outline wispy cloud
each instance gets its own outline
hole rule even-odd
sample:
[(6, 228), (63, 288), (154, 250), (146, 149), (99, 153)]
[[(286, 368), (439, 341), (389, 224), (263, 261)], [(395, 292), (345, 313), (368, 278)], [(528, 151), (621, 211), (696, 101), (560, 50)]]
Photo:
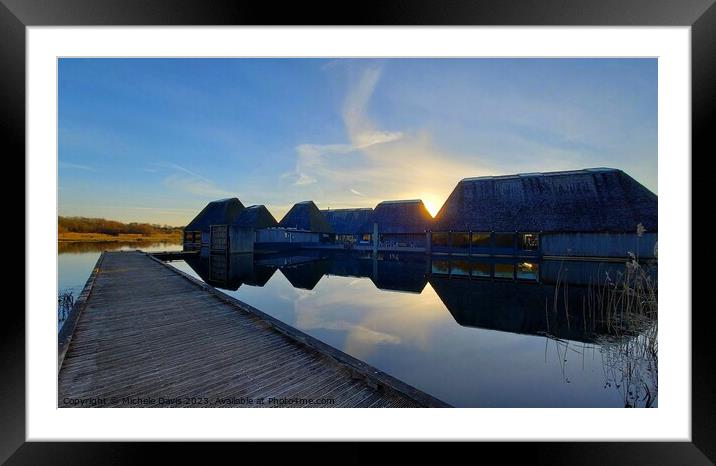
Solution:
[(236, 196), (230, 191), (217, 187), (214, 183), (191, 177), (192, 176), (170, 175), (163, 180), (163, 183), (166, 187), (183, 191), (188, 193), (207, 198), (226, 197)]
[(235, 196), (235, 193), (220, 187), (212, 180), (197, 173), (183, 166), (173, 163), (160, 162), (152, 165), (163, 168), (171, 173), (163, 179), (163, 183), (167, 188), (174, 189), (205, 198), (228, 197)]
[(186, 174), (192, 177), (203, 181), (209, 183), (213, 183), (211, 180), (184, 167), (175, 163), (162, 162), (155, 165), (166, 168)]
[[(467, 176), (473, 176), (488, 173), (481, 162), (474, 156), (465, 164), (465, 157), (458, 157), (437, 148), (429, 131), (424, 128), (410, 131), (380, 128), (369, 116), (369, 105), (382, 74), (382, 67), (372, 66), (362, 70), (345, 97), (342, 107), (342, 118), (349, 141), (328, 144), (304, 143), (296, 146), (297, 160), (295, 170), (282, 176), (292, 180), (294, 185), (306, 187), (315, 184), (325, 188), (315, 193), (330, 192), (333, 205), (351, 202), (351, 198), (341, 198), (339, 192), (363, 197), (364, 202), (400, 197), (411, 198), (422, 198), (434, 214), (460, 178)], [(349, 186), (357, 184), (363, 187), (360, 192)]]
[(59, 167), (62, 168), (69, 169), (73, 169), (87, 171), (96, 172), (97, 170), (93, 167), (85, 165), (66, 162), (59, 162)]
[(307, 143), (296, 146), (297, 160), (295, 172), (284, 174), (293, 179), (296, 186), (303, 186), (317, 182), (316, 178), (308, 173), (320, 168), (325, 163), (324, 156), (331, 155), (343, 155), (367, 149), (371, 147), (398, 141), (405, 136), (403, 132), (397, 131), (385, 131), (377, 129), (373, 123), (367, 118), (366, 111), (368, 103), (381, 74), (381, 68), (374, 67), (366, 70), (346, 97), (342, 110), (342, 115), (350, 142), (346, 143), (319, 144)]

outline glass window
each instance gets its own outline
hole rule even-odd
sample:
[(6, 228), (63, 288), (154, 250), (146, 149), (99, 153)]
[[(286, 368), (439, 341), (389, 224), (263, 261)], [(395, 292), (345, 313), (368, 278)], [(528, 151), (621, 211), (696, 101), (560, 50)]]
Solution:
[(539, 246), (539, 235), (535, 233), (524, 233), (520, 235), (520, 246), (522, 250), (536, 251)]
[(500, 248), (514, 248), (514, 233), (495, 233), (495, 247)]
[(491, 275), (491, 265), (488, 263), (473, 263), (471, 269), (471, 275), (474, 277), (489, 278)]
[(497, 263), (493, 266), (495, 270), (494, 275), (495, 278), (503, 278), (514, 279), (514, 264)]
[(433, 232), (432, 235), (432, 245), (435, 246), (448, 246), (448, 233), (446, 232)]
[(531, 280), (535, 281), (538, 280), (539, 272), (539, 265), (536, 263), (526, 262), (522, 262), (517, 264), (517, 269), (516, 271), (518, 279), (527, 280)]
[(467, 249), (469, 246), (470, 237), (468, 232), (451, 232), (452, 243), (452, 247), (455, 248)]
[(452, 261), (450, 269), (451, 275), (456, 276), (464, 276), (466, 277), (470, 275), (471, 264), (467, 261)]
[(471, 237), (472, 247), (490, 247), (491, 232), (472, 232)]
[(445, 274), (445, 275), (449, 274), (450, 266), (449, 262), (444, 260), (436, 260), (432, 261), (431, 268), (433, 274)]

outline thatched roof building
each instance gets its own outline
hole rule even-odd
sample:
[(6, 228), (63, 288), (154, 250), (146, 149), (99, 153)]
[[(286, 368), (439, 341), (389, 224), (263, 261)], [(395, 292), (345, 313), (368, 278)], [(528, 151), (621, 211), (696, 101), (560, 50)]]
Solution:
[(373, 208), (355, 208), (353, 209), (338, 209), (320, 210), (327, 222), (332, 226), (336, 234), (343, 235), (351, 235), (359, 233), (363, 225), (367, 223), (372, 223)]
[(257, 229), (262, 228), (269, 228), (278, 226), (278, 223), (274, 217), (264, 205), (253, 205), (247, 207), (241, 212), (232, 224), (240, 227)]
[(378, 204), (373, 212), (372, 218), (361, 227), (359, 233), (372, 233), (374, 223), (378, 223), (378, 231), (382, 234), (409, 234), (422, 233), (430, 229), (433, 219), (422, 201), (423, 200), (395, 200), (391, 201), (384, 201)]
[(635, 232), (639, 222), (650, 232), (657, 232), (657, 196), (635, 180), (620, 170), (607, 168), (595, 168), (582, 170), (468, 178), (460, 181), (438, 213), (435, 220), (434, 231), (506, 231), (585, 232)]
[(314, 232), (323, 233), (334, 233), (333, 227), (327, 222), (323, 214), (317, 207), (313, 201), (304, 201), (296, 204), (292, 207), (279, 223), (278, 227), (293, 228)]
[(233, 223), (244, 209), (243, 205), (238, 198), (228, 198), (210, 202), (184, 229), (186, 231), (201, 231), (208, 232), (211, 225), (228, 225)]

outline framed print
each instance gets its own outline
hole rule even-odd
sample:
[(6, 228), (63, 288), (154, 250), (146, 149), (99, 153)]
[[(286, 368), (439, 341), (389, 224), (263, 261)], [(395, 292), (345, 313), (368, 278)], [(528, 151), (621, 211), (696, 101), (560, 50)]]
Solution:
[(712, 112), (716, 7), (708, 0), (679, 5), (668, 2), (459, 2), (437, 5), (425, 2), (365, 4), (349, 18), (312, 5), (275, 9), (256, 3), (155, 2), (151, 4), (65, 0), (53, 3), (1, 0), (3, 99), (10, 142), (26, 168), (26, 310), (5, 317), (2, 458), (12, 464), (101, 460), (107, 448), (122, 462), (141, 451), (124, 442), (169, 441), (323, 440), (478, 441), (500, 453), (503, 441), (521, 441), (519, 452), (553, 463), (711, 464), (715, 457), (708, 307), (692, 306), (692, 154), (710, 147), (706, 121)]

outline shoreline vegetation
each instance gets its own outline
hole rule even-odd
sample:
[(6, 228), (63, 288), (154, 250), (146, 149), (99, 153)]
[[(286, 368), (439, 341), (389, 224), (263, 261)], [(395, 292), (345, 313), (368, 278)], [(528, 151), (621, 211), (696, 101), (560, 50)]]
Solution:
[[(658, 284), (656, 272), (658, 261), (652, 260), (642, 263), (634, 253), (628, 252), (624, 270), (613, 276), (606, 272), (603, 277), (596, 277), (587, 288), (587, 293), (581, 303), (570, 303), (568, 299), (568, 281), (562, 279), (562, 269), (560, 268), (555, 289), (552, 310), (552, 318), (562, 313), (569, 328), (571, 316), (581, 314), (584, 333), (591, 331), (600, 334), (597, 340), (603, 360), (605, 371), (605, 387), (614, 387), (621, 392), (625, 407), (658, 407)], [(645, 230), (641, 222), (637, 228), (637, 236), (641, 237)], [(545, 310), (549, 327), (548, 305), (545, 301)], [(546, 336), (557, 341), (556, 337), (550, 335), (548, 327)]]
[(181, 231), (175, 233), (159, 234), (150, 234), (146, 235), (140, 234), (123, 234), (111, 235), (99, 233), (58, 232), (58, 242), (116, 242), (120, 243), (143, 242), (168, 242), (177, 243), (181, 242)]
[(141, 242), (181, 242), (183, 228), (170, 226), (144, 223), (126, 223), (100, 218), (76, 217), (60, 217), (58, 219), (58, 242), (120, 242), (124, 243)]

